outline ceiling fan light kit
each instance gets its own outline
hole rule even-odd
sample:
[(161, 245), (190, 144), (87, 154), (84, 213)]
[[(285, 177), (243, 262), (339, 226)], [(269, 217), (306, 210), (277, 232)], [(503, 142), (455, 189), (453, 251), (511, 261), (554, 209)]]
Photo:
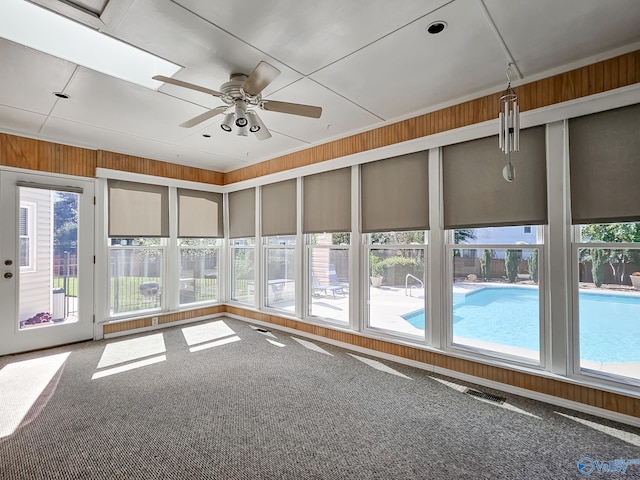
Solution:
[(262, 99), (261, 92), (281, 73), (277, 68), (261, 60), (249, 76), (239, 73), (231, 73), (229, 81), (224, 83), (217, 91), (165, 76), (157, 75), (153, 79), (185, 88), (206, 93), (221, 99), (227, 105), (212, 109), (181, 124), (182, 127), (190, 128), (223, 112), (226, 116), (221, 124), (221, 129), (227, 132), (231, 132), (235, 129), (237, 136), (247, 136), (249, 132), (254, 133), (259, 140), (269, 139), (271, 135), (255, 110), (257, 108), (264, 110), (290, 114), (319, 119), (322, 112), (322, 107)]

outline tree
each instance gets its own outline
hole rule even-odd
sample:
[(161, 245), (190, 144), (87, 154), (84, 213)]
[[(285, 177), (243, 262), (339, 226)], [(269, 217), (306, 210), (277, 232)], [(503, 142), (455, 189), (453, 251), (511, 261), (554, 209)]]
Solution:
[(71, 252), (75, 252), (77, 247), (78, 223), (78, 195), (74, 193), (58, 192), (53, 193), (54, 209), (54, 219), (53, 232), (54, 250), (55, 254), (61, 255), (66, 251)]
[(505, 264), (506, 276), (510, 283), (514, 283), (516, 282), (520, 260), (521, 260), (522, 250), (507, 249), (505, 256)]
[[(602, 224), (584, 225), (581, 229), (581, 235), (583, 239), (611, 243), (618, 243), (625, 242), (629, 243), (640, 242), (640, 223), (612, 223), (608, 224)], [(627, 265), (630, 263), (638, 263), (640, 259), (638, 252), (627, 249), (599, 249), (604, 256), (604, 259), (597, 253), (597, 261), (602, 261), (602, 265), (608, 262), (613, 274), (615, 283), (619, 284), (628, 283), (627, 276)], [(594, 254), (596, 249), (592, 248), (590, 254), (593, 263)]]
[(591, 268), (594, 285), (599, 288), (603, 283), (603, 266), (608, 260), (608, 254), (606, 250), (598, 248), (590, 249), (589, 257), (590, 257), (592, 264)]
[(480, 265), (481, 275), (484, 281), (487, 281), (489, 278), (491, 270), (491, 253), (489, 249), (484, 249), (482, 256), (480, 260)]
[(469, 240), (473, 240), (476, 239), (476, 236), (472, 229), (456, 229), (454, 232), (454, 243), (458, 244), (465, 243)]
[(532, 280), (536, 283), (538, 283), (538, 249), (534, 249), (531, 254), (528, 261), (529, 268), (529, 272)]

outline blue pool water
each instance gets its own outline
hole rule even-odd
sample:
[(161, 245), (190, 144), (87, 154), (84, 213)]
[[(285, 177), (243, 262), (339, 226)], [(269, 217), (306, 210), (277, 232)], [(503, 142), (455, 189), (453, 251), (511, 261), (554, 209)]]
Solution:
[[(454, 295), (453, 306), (453, 337), (460, 337), (531, 350), (539, 352), (539, 301), (538, 290), (534, 288), (518, 287), (493, 288), (487, 287), (463, 295)], [(601, 362), (640, 362), (640, 296), (606, 294), (587, 292), (580, 292), (579, 297), (580, 327), (580, 359)], [(410, 323), (420, 329), (424, 329), (424, 310), (418, 310), (402, 317)]]

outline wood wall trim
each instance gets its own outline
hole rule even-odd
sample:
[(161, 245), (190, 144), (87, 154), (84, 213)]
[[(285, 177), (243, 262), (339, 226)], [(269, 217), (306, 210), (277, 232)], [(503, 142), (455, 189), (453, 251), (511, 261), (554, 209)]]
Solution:
[(133, 156), (106, 151), (97, 150), (97, 167), (102, 168), (156, 176), (181, 180), (197, 182), (218, 185), (224, 185), (224, 174), (220, 172), (181, 165)]
[(164, 314), (153, 315), (148, 317), (111, 323), (103, 325), (103, 334), (106, 335), (110, 334), (128, 332), (133, 334), (138, 329), (152, 327), (152, 317), (158, 316), (158, 325), (167, 325), (175, 322), (209, 316), (225, 312), (226, 310), (224, 305), (213, 306)]
[(188, 181), (217, 185), (224, 185), (224, 174), (220, 172), (192, 167), (100, 150), (92, 150), (23, 137), (0, 133), (0, 165), (44, 172), (55, 173), (94, 178), (98, 167)]
[(94, 178), (96, 166), (96, 151), (17, 136), (0, 133), (0, 165), (31, 170)]
[[(252, 320), (268, 323), (317, 336), (395, 356), (488, 380), (540, 393), (634, 417), (640, 417), (640, 398), (633, 397), (543, 376), (526, 373), (473, 361), (423, 349), (359, 335), (355, 333), (340, 331), (334, 329), (231, 305), (217, 305), (217, 306), (159, 315), (159, 324), (168, 324), (178, 321), (199, 318), (221, 313), (227, 313)], [(146, 318), (103, 325), (103, 334), (128, 332), (133, 334), (138, 329), (152, 326), (152, 319)]]
[[(498, 114), (499, 100), (502, 91), (393, 124), (387, 125), (328, 143), (316, 146), (229, 172), (224, 175), (224, 184), (226, 185), (346, 156), (353, 154), (415, 139), (497, 118)], [(516, 87), (515, 89), (519, 96), (521, 111), (533, 110), (634, 84), (640, 82), (640, 50)]]

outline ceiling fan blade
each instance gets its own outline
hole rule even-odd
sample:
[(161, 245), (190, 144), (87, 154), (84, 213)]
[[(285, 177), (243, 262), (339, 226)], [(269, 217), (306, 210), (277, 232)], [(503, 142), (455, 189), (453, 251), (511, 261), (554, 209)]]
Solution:
[(264, 110), (291, 114), (313, 118), (320, 118), (322, 111), (321, 107), (292, 103), (277, 101), (265, 100), (260, 104)]
[(269, 131), (264, 124), (258, 114), (254, 110), (247, 113), (252, 115), (255, 121), (255, 124), (259, 126), (260, 128), (258, 131), (254, 133), (257, 139), (261, 141), (271, 138), (272, 136)]
[(179, 127), (190, 128), (207, 120), (217, 115), (222, 113), (230, 107), (226, 106), (221, 106), (210, 110), (187, 121), (179, 125), (181, 126)]
[(157, 75), (152, 77), (155, 80), (161, 81), (167, 83), (198, 91), (212, 95), (216, 97), (221, 97), (222, 93), (208, 88), (196, 85), (176, 79), (160, 75)]
[(243, 85), (243, 90), (248, 94), (253, 96), (257, 95), (277, 77), (281, 73), (280, 70), (266, 62), (261, 61), (254, 69), (245, 81)]

